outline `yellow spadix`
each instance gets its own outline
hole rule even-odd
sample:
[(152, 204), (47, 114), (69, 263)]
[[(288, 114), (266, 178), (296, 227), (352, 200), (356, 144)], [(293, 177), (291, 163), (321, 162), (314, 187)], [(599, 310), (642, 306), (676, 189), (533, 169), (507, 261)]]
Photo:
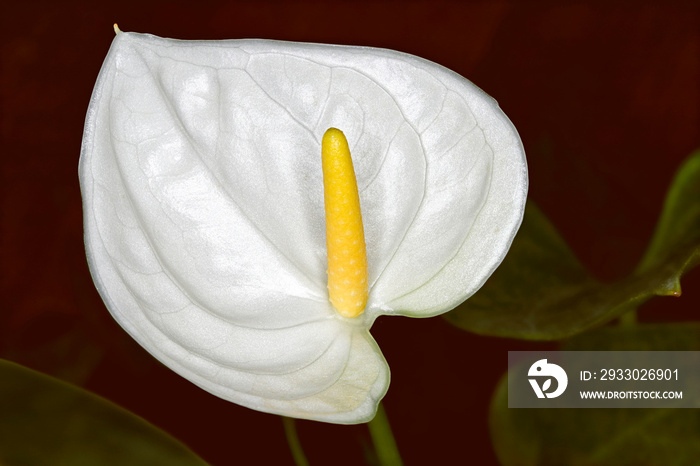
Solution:
[(322, 157), (326, 227), (326, 236), (328, 267), (327, 271), (329, 296), (331, 302), (338, 312), (345, 317), (355, 317), (363, 313), (367, 302), (368, 292), (368, 276), (365, 239), (356, 178), (348, 144), (343, 132), (335, 128), (330, 128), (325, 133), (322, 140)]

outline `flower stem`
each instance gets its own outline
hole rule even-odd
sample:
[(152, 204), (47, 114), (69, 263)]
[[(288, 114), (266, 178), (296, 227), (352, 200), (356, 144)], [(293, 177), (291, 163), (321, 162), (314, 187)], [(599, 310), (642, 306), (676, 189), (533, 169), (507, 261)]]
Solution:
[(294, 419), (289, 417), (281, 416), (283, 423), (285, 435), (293, 458), (296, 466), (309, 466), (309, 463), (305, 455), (298, 436)]
[(375, 417), (367, 424), (372, 438), (379, 462), (379, 466), (400, 466), (403, 464), (385, 411), (383, 405), (380, 403)]

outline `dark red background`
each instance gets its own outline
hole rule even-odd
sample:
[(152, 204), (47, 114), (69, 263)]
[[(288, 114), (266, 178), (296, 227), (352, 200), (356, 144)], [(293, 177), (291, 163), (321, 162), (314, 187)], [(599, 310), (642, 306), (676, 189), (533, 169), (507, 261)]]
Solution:
[[(434, 0), (410, 2), (315, 2), (125, 1), (95, 4), (88, 2), (4, 2), (0, 14), (1, 198), (0, 356), (76, 381), (135, 412), (179, 438), (215, 466), (241, 462), (291, 464), (280, 419), (219, 400), (158, 365), (114, 324), (91, 283), (84, 257), (77, 166), (85, 113), (97, 73), (113, 37), (112, 22), (124, 29), (183, 39), (263, 38), (386, 47), (422, 56), (458, 71), (496, 98), (519, 130), (528, 155), (532, 198), (544, 209), (584, 263), (605, 280), (629, 273), (642, 253), (655, 225), (665, 192), (678, 165), (700, 142), (700, 10), (697, 2), (610, 2), (565, 4), (558, 2), (485, 2), (474, 4)], [(495, 464), (496, 460), (489, 441), (486, 416), (490, 393), (505, 367), (507, 350), (544, 348), (550, 345), (473, 336), (452, 328), (441, 319), (380, 318), (372, 329), (392, 369), (392, 384), (385, 402), (405, 464)], [(312, 464), (361, 464), (369, 438), (364, 426), (347, 427), (299, 421), (301, 441)], [(700, 274), (696, 269), (683, 280), (683, 298), (655, 298), (639, 312), (643, 321), (697, 320), (700, 307)]]

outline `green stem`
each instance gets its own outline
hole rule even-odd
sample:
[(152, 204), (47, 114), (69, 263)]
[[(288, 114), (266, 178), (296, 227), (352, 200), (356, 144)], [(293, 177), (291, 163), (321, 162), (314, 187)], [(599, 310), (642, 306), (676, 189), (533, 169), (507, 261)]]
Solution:
[(292, 418), (281, 416), (283, 423), (285, 435), (294, 461), (297, 466), (309, 466), (309, 463), (305, 455), (299, 439), (297, 433), (295, 422), (296, 421)]
[(400, 466), (403, 464), (395, 441), (392, 432), (386, 413), (382, 404), (380, 403), (375, 417), (367, 424), (372, 438), (379, 462), (380, 466)]

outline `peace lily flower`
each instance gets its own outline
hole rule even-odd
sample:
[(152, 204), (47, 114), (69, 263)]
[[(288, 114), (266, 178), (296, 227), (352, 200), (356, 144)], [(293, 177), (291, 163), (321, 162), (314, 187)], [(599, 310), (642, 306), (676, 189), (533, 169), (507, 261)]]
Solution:
[(434, 316), (452, 309), (478, 290), (504, 257), (521, 221), (527, 190), (526, 161), (518, 133), (493, 99), (462, 77), (434, 63), (402, 53), (381, 49), (256, 40), (182, 41), (120, 31), (115, 38), (96, 83), (87, 116), (79, 170), (84, 203), (86, 252), (94, 283), (114, 318), (149, 352), (177, 373), (217, 396), (260, 411), (344, 424), (370, 421), (389, 384), (389, 367), (368, 330), (379, 315)]

